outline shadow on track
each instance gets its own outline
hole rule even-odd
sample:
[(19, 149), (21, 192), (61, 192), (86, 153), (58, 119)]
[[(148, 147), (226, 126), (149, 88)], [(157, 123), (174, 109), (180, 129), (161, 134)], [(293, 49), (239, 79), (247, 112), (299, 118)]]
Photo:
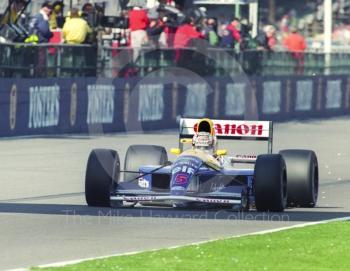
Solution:
[(2, 202), (0, 205), (0, 213), (42, 214), (49, 215), (58, 215), (70, 217), (79, 217), (88, 216), (101, 218), (105, 217), (108, 218), (112, 217), (115, 218), (122, 217), (134, 218), (147, 217), (151, 218), (184, 219), (234, 220), (245, 221), (283, 221), (290, 222), (295, 221), (306, 222), (310, 222), (331, 219), (350, 216), (350, 212), (342, 212), (340, 207), (321, 207), (310, 209), (288, 209), (283, 213), (265, 213), (253, 211), (247, 212), (239, 212), (226, 209), (183, 209), (161, 208), (152, 208), (148, 207), (142, 208), (95, 208), (82, 205), (45, 204), (19, 203), (6, 203)]

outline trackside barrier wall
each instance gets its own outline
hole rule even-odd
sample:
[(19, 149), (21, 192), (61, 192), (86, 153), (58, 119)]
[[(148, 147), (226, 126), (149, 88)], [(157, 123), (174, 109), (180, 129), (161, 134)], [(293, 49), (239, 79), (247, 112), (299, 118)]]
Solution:
[(196, 81), (186, 77), (160, 78), (107, 79), (85, 78), (59, 79), (0, 79), (0, 137), (35, 135), (51, 135), (89, 133), (106, 133), (177, 128), (179, 116), (198, 118), (206, 116), (223, 119), (239, 119), (284, 121), (317, 118), (325, 118), (350, 114), (350, 76), (321, 76), (307, 77), (290, 76), (286, 77), (250, 77), (249, 81), (239, 78), (207, 78)]

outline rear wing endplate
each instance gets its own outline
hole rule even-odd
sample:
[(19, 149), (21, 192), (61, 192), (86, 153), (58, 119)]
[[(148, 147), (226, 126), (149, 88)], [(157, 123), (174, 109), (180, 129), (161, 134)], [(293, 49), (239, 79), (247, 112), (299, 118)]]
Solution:
[[(273, 123), (270, 121), (254, 121), (222, 120), (212, 120), (213, 122), (216, 135), (218, 139), (233, 140), (251, 140), (268, 141), (268, 153), (272, 153), (273, 145)], [(201, 119), (180, 118), (180, 122), (179, 141), (179, 146), (182, 151), (183, 149), (183, 144), (187, 141), (184, 139), (189, 139), (193, 137), (195, 133), (195, 127)]]

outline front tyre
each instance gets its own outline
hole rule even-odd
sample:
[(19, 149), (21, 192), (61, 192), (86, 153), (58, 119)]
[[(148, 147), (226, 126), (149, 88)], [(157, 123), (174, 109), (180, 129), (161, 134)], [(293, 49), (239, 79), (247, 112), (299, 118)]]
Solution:
[(89, 206), (102, 207), (110, 207), (110, 197), (111, 193), (114, 189), (119, 179), (120, 171), (120, 163), (119, 156), (117, 152), (113, 150), (103, 149), (94, 149), (90, 154), (88, 160), (86, 172), (85, 183), (85, 193), (86, 201)]

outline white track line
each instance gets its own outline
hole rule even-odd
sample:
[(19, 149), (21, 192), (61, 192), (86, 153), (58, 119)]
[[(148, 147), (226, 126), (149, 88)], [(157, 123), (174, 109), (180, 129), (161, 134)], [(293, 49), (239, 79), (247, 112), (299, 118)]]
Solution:
[[(349, 217), (345, 217), (319, 221), (300, 224), (268, 230), (261, 231), (228, 237), (211, 240), (206, 241), (196, 242), (184, 245), (174, 246), (165, 249), (174, 249), (187, 246), (198, 245), (221, 240), (243, 237), (248, 236), (261, 235), (278, 232), (291, 229), (302, 228), (309, 226), (329, 223), (333, 222), (337, 222), (346, 221), (350, 220), (350, 215)], [(66, 261), (49, 264), (40, 265), (37, 267), (41, 268), (56, 267), (60, 267), (68, 265), (76, 264), (87, 261), (103, 259), (120, 256), (126, 256), (133, 255), (144, 252), (152, 252), (161, 250), (163, 249), (151, 249), (153, 250), (142, 251), (138, 251), (116, 254), (103, 256), (91, 258), (85, 258), (76, 260)], [(25, 271), (30, 270), (27, 268), (21, 268), (17, 269), (6, 270), (8, 271)]]

